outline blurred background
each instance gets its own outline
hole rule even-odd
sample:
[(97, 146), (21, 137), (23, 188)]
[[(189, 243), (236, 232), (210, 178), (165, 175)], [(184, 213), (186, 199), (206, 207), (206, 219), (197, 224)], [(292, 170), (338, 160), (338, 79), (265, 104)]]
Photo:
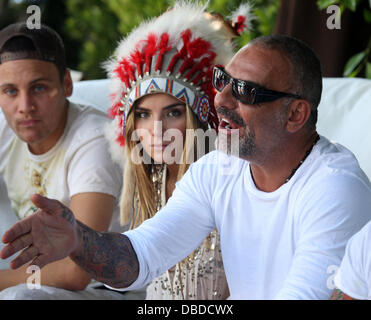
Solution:
[[(298, 38), (304, 41), (314, 49), (322, 62), (324, 77), (362, 77), (371, 78), (371, 0), (252, 0), (254, 19), (251, 27), (252, 31), (237, 39), (237, 49), (255, 37), (274, 33), (287, 34)], [(100, 64), (109, 58), (113, 52), (119, 40), (142, 21), (160, 14), (173, 4), (174, 0), (24, 0), (0, 0), (0, 29), (13, 22), (24, 21), (28, 20), (27, 8), (31, 5), (38, 5), (41, 10), (41, 22), (54, 28), (63, 38), (67, 53), (67, 61), (69, 68), (77, 71), (78, 77), (85, 80), (106, 78), (106, 75)], [(209, 10), (227, 16), (241, 3), (246, 2), (239, 0), (209, 0)], [(339, 9), (339, 16), (334, 17), (335, 13), (326, 11), (332, 5), (336, 5)], [(340, 29), (329, 28), (328, 22), (334, 27), (334, 22), (339, 22)]]

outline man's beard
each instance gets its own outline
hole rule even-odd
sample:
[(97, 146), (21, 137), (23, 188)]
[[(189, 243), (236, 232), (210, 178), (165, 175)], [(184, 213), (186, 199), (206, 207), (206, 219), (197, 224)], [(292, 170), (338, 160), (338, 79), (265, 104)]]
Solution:
[(245, 134), (240, 138), (239, 143), (240, 153), (240, 157), (241, 157), (245, 158), (250, 157), (256, 153), (257, 148), (255, 142), (255, 135), (254, 133), (249, 131), (248, 134), (245, 129)]
[(218, 113), (227, 117), (233, 122), (238, 125), (243, 127), (244, 131), (244, 135), (240, 137), (240, 130), (232, 129), (231, 131), (231, 135), (229, 136), (219, 134), (217, 141), (217, 149), (225, 153), (233, 155), (238, 157), (245, 158), (254, 155), (256, 151), (255, 136), (254, 132), (248, 131), (247, 125), (241, 117), (235, 112), (228, 109), (224, 107), (218, 107)]

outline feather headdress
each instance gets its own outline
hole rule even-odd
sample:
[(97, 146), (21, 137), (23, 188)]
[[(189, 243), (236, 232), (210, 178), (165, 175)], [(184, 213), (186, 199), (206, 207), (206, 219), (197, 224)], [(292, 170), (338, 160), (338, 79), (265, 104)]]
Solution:
[[(144, 22), (120, 42), (113, 56), (105, 65), (111, 79), (111, 95), (112, 105), (108, 113), (114, 120), (110, 125), (106, 133), (110, 140), (115, 142), (111, 147), (111, 152), (115, 160), (122, 162), (126, 119), (134, 102), (142, 96), (156, 92), (162, 92), (167, 93), (187, 103), (192, 109), (202, 123), (207, 123), (213, 128), (217, 127), (218, 121), (214, 106), (214, 100), (215, 92), (211, 83), (212, 69), (215, 64), (225, 65), (233, 55), (234, 47), (232, 39), (236, 34), (227, 30), (227, 24), (220, 16), (212, 15), (206, 11), (206, 6), (187, 1), (178, 1), (175, 6), (158, 17)], [(233, 29), (229, 24), (229, 29)]]

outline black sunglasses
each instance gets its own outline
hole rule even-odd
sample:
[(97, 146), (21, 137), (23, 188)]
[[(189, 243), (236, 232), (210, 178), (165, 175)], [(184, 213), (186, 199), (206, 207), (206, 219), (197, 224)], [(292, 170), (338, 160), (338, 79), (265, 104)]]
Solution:
[(235, 98), (244, 104), (248, 104), (251, 105), (266, 102), (270, 102), (279, 99), (283, 97), (291, 97), (297, 99), (301, 99), (301, 97), (294, 94), (281, 92), (267, 89), (252, 82), (236, 79), (227, 74), (223, 67), (217, 65), (214, 67), (213, 72), (212, 84), (217, 91), (222, 92), (227, 85), (231, 83), (232, 87), (232, 94), (234, 98)]

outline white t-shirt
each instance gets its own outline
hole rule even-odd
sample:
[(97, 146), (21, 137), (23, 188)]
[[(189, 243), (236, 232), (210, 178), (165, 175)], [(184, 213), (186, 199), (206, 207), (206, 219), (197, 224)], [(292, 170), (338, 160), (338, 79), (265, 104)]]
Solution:
[[(30, 152), (26, 143), (19, 139), (7, 124), (4, 115), (0, 112), (0, 173), (6, 184), (12, 208), (20, 220), (37, 211), (30, 199), (32, 194), (39, 193), (61, 201), (64, 205), (69, 206), (71, 197), (77, 194), (89, 192), (94, 192), (112, 195), (117, 199), (120, 193), (122, 174), (120, 167), (111, 160), (108, 150), (108, 144), (104, 136), (103, 128), (108, 119), (105, 114), (91, 107), (69, 103), (67, 124), (64, 132), (54, 147), (46, 153), (41, 155), (35, 155)], [(118, 224), (118, 210), (117, 208), (111, 226)]]
[(371, 217), (371, 192), (370, 183), (352, 153), (340, 145), (331, 143), (322, 136), (310, 154), (291, 179), (274, 192), (262, 192), (256, 188), (251, 176), (248, 161), (223, 154), (218, 151), (210, 153), (192, 165), (181, 180), (177, 183), (175, 191), (165, 207), (152, 218), (146, 221), (138, 228), (125, 233), (130, 239), (138, 257), (140, 268), (138, 279), (127, 290), (141, 287), (191, 253), (216, 226), (220, 234), (223, 260), (232, 299), (328, 299), (332, 291), (328, 284), (333, 266), (339, 266), (344, 253), (347, 240), (364, 226)]
[(365, 299), (371, 300), (371, 220), (365, 227), (351, 238), (348, 243), (346, 248), (345, 255), (338, 271), (334, 279), (335, 286), (343, 292), (353, 298), (358, 299), (367, 300)]

